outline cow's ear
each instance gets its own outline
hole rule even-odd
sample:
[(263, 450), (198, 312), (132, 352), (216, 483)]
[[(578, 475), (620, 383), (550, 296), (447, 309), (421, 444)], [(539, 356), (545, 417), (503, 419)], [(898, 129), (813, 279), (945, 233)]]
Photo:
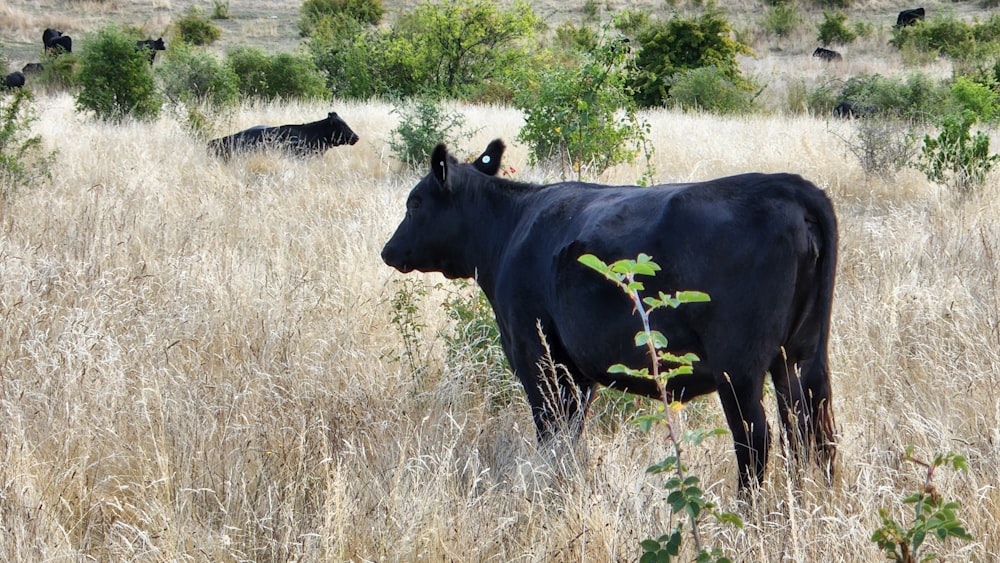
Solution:
[(491, 176), (495, 176), (498, 172), (500, 168), (502, 155), (505, 149), (505, 145), (501, 139), (496, 139), (489, 144), (484, 152), (473, 162), (473, 166), (479, 171)]
[(431, 157), (431, 169), (432, 173), (437, 180), (439, 185), (443, 188), (448, 189), (448, 174), (449, 156), (445, 145), (441, 143), (434, 148)]

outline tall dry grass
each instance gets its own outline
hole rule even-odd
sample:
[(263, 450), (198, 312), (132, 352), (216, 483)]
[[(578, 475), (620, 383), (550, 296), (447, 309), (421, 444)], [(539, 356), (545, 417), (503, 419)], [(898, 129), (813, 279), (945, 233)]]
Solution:
[[(386, 145), (396, 117), (387, 105), (339, 103), (334, 106), (363, 140), (307, 160), (266, 153), (224, 164), (207, 157), (203, 143), (170, 118), (110, 127), (75, 114), (71, 97), (41, 98), (36, 131), (57, 154), (52, 186), (27, 186), (3, 209), (0, 239), (0, 559), (14, 561), (165, 560), (226, 561), (635, 561), (640, 541), (667, 531), (671, 521), (659, 480), (643, 470), (667, 455), (662, 434), (644, 435), (597, 412), (578, 457), (538, 454), (529, 414), (519, 391), (513, 405), (497, 410), (475, 382), (474, 368), (448, 360), (436, 332), (447, 327), (438, 275), (415, 275), (430, 291), (419, 313), (427, 371), (417, 378), (406, 363), (389, 302), (403, 277), (381, 263), (378, 252), (402, 215), (404, 197), (420, 173), (398, 169)], [(963, 502), (960, 514), (977, 540), (942, 546), (943, 561), (989, 561), (1000, 557), (1000, 390), (1000, 288), (1000, 227), (996, 176), (978, 195), (961, 200), (909, 170), (890, 181), (868, 180), (835, 135), (848, 125), (803, 117), (717, 117), (657, 111), (646, 115), (652, 126), (658, 179), (685, 181), (753, 170), (799, 172), (827, 190), (838, 209), (842, 241), (831, 347), (835, 406), (840, 432), (839, 478), (828, 488), (813, 470), (790, 467), (775, 447), (765, 485), (752, 509), (734, 504), (735, 463), (727, 437), (688, 450), (690, 469), (704, 478), (710, 498), (745, 515), (746, 528), (708, 527), (710, 541), (741, 561), (875, 561), (880, 556), (869, 539), (883, 507), (899, 519), (910, 514), (902, 499), (922, 482), (919, 467), (899, 462), (901, 448), (911, 443), (923, 457), (951, 450), (969, 457), (969, 473), (939, 472), (934, 479), (940, 493)], [(498, 135), (512, 145), (505, 159), (523, 180), (552, 180), (551, 172), (527, 165), (527, 149), (514, 142), (521, 117), (508, 108), (458, 106), (478, 132), (458, 152), (473, 155)], [(331, 110), (322, 104), (244, 106), (231, 119), (230, 127), (309, 121)], [(722, 426), (716, 398), (710, 397), (684, 411), (690, 426)], [(626, 183), (642, 175), (639, 166), (610, 170), (601, 180)]]

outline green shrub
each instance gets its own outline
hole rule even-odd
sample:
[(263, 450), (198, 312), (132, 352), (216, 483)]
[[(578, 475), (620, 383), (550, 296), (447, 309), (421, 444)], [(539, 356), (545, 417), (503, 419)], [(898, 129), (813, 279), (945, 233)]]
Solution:
[(948, 186), (961, 193), (970, 193), (983, 184), (987, 175), (1000, 157), (989, 152), (990, 139), (988, 134), (980, 130), (972, 135), (971, 128), (977, 121), (977, 115), (972, 111), (967, 109), (943, 117), (939, 123), (941, 130), (937, 137), (925, 136), (917, 166), (927, 177), (930, 181)]
[(717, 67), (702, 67), (679, 73), (670, 79), (670, 100), (678, 106), (686, 110), (701, 110), (723, 114), (746, 113), (752, 109), (752, 96), (750, 92), (729, 81)]
[(845, 82), (836, 98), (837, 102), (846, 100), (865, 106), (876, 108), (879, 113), (919, 121), (928, 121), (948, 106), (948, 88), (936, 83), (924, 73), (914, 73), (904, 78), (889, 78), (878, 74), (853, 76)]
[(415, 168), (424, 167), (429, 160), (431, 152), (438, 143), (443, 142), (450, 146), (457, 146), (462, 138), (468, 138), (461, 131), (465, 124), (464, 118), (461, 114), (448, 111), (441, 102), (430, 97), (420, 97), (415, 100), (409, 100), (395, 107), (392, 112), (400, 116), (400, 124), (393, 130), (389, 145), (395, 157), (405, 164)]
[(964, 110), (970, 110), (984, 122), (993, 122), (1000, 116), (1000, 108), (999, 104), (1000, 96), (996, 90), (987, 85), (979, 83), (967, 77), (960, 76), (951, 84), (950, 91), (951, 97), (956, 106)]
[(967, 58), (977, 52), (977, 40), (984, 42), (994, 42), (1000, 40), (998, 36), (988, 34), (995, 31), (993, 26), (1000, 26), (1000, 21), (994, 16), (980, 28), (980, 24), (971, 25), (960, 20), (952, 14), (947, 14), (928, 20), (923, 20), (912, 26), (893, 28), (889, 43), (898, 48), (911, 47), (918, 51), (942, 53), (955, 58)]
[(854, 41), (858, 36), (846, 26), (847, 16), (842, 12), (833, 12), (824, 10), (824, 21), (818, 25), (818, 40), (822, 45), (841, 44), (848, 44)]
[(135, 48), (135, 41), (113, 25), (98, 31), (95, 38), (82, 50), (79, 73), (81, 89), (76, 98), (76, 108), (81, 111), (93, 111), (100, 120), (119, 120), (129, 116), (138, 119), (152, 119), (158, 116), (162, 102), (146, 53)]
[(44, 69), (40, 74), (32, 78), (32, 90), (66, 91), (73, 90), (80, 86), (80, 78), (79, 74), (80, 62), (78, 54), (72, 53), (65, 53), (57, 56), (47, 54), (43, 57), (42, 62)]
[(387, 92), (386, 77), (380, 70), (383, 60), (379, 55), (381, 36), (378, 30), (345, 16), (333, 16), (322, 19), (305, 42), (305, 46), (317, 68), (326, 74), (326, 85), (333, 95), (345, 99), (358, 99), (363, 100)]
[(299, 31), (301, 36), (306, 37), (312, 35), (313, 31), (320, 25), (324, 19), (347, 17), (361, 23), (378, 26), (385, 12), (381, 0), (304, 0), (300, 7)]
[(217, 107), (235, 106), (239, 99), (239, 81), (232, 69), (210, 54), (192, 49), (183, 44), (177, 44), (172, 46), (164, 60), (156, 69), (162, 81), (164, 94), (172, 101), (188, 104), (195, 103), (205, 103)]
[(761, 26), (768, 34), (781, 38), (787, 37), (801, 25), (802, 21), (801, 11), (796, 3), (786, 3), (782, 2), (774, 5), (766, 9)]
[(645, 127), (638, 121), (635, 104), (630, 98), (626, 83), (627, 53), (619, 40), (606, 41), (578, 67), (553, 67), (543, 71), (536, 86), (521, 91), (515, 98), (515, 105), (524, 113), (525, 123), (518, 135), (519, 140), (528, 144), (532, 162), (556, 161), (560, 166), (563, 178), (597, 174), (618, 163), (633, 162), (636, 154), (646, 141)]
[(221, 35), (221, 29), (203, 17), (201, 11), (197, 7), (192, 7), (187, 12), (185, 16), (175, 22), (180, 39), (188, 44), (197, 45), (208, 45), (214, 43)]
[(7, 203), (16, 196), (17, 191), (50, 178), (51, 155), (44, 154), (41, 144), (41, 136), (30, 134), (31, 124), (37, 120), (37, 116), (32, 105), (33, 99), (30, 89), (21, 88), (8, 92), (0, 91), (0, 200)]
[(213, 8), (211, 18), (214, 19), (220, 19), (225, 20), (230, 18), (230, 4), (229, 0), (212, 0)]
[(321, 99), (330, 97), (323, 76), (308, 57), (285, 53), (270, 55), (259, 49), (253, 48), (240, 48), (227, 53), (227, 64), (237, 78), (239, 91), (243, 96), (271, 100), (276, 98), (291, 99)]
[(687, 19), (676, 17), (666, 22), (650, 23), (637, 37), (640, 47), (634, 62), (636, 72), (631, 84), (636, 102), (642, 107), (663, 106), (669, 97), (670, 78), (685, 71), (705, 67), (715, 67), (725, 79), (739, 88), (748, 91), (753, 91), (753, 84), (743, 76), (736, 58), (740, 54), (752, 54), (750, 48), (732, 38), (730, 25), (720, 13), (714, 10), (708, 10), (697, 19)]

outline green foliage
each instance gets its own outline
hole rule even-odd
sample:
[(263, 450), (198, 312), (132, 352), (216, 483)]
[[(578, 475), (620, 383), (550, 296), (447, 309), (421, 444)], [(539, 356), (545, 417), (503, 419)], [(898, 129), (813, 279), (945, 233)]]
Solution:
[(230, 0), (212, 0), (213, 9), (211, 16), (212, 19), (220, 19), (225, 20), (230, 18)]
[(329, 95), (324, 78), (309, 57), (288, 53), (278, 53), (270, 55), (259, 49), (253, 48), (240, 48), (227, 53), (227, 64), (236, 76), (240, 93), (244, 96), (267, 100), (280, 99), (326, 99)]
[(564, 179), (571, 176), (581, 178), (588, 174), (598, 174), (614, 164), (634, 161), (636, 153), (647, 147), (646, 126), (639, 119), (627, 85), (627, 45), (618, 39), (604, 42), (578, 66), (550, 68), (542, 72), (533, 87), (523, 89), (515, 98), (515, 105), (524, 112), (525, 122), (517, 139), (528, 144), (532, 162), (557, 161)]
[(843, 139), (848, 149), (857, 159), (866, 175), (890, 179), (910, 162), (916, 151), (916, 140), (910, 126), (904, 121), (873, 116), (864, 116), (853, 121), (855, 132), (851, 137)]
[(824, 21), (818, 25), (818, 41), (825, 46), (833, 44), (848, 44), (854, 41), (858, 36), (848, 28), (846, 24), (847, 15), (842, 12), (833, 12), (824, 10)]
[(731, 37), (732, 28), (720, 12), (712, 9), (705, 11), (697, 20), (675, 17), (668, 21), (651, 23), (640, 32), (637, 37), (640, 47), (634, 62), (636, 72), (631, 84), (636, 102), (642, 107), (664, 106), (670, 94), (671, 78), (685, 71), (705, 67), (715, 67), (728, 82), (747, 92), (754, 90), (752, 83), (742, 75), (737, 60), (738, 54), (752, 54), (750, 48)]
[(926, 477), (921, 490), (905, 498), (904, 503), (914, 505), (914, 514), (912, 522), (906, 527), (889, 516), (883, 508), (878, 511), (883, 524), (872, 535), (871, 539), (885, 554), (887, 559), (899, 563), (913, 563), (938, 559), (936, 553), (926, 551), (924, 542), (929, 537), (935, 537), (942, 542), (950, 538), (969, 541), (975, 538), (966, 531), (964, 523), (956, 516), (961, 504), (945, 500), (931, 483), (935, 469), (950, 466), (955, 470), (967, 471), (968, 467), (964, 457), (953, 453), (939, 454), (929, 463), (913, 457), (913, 446), (908, 446), (902, 457), (903, 461), (910, 461), (927, 469)]
[(239, 99), (239, 80), (234, 71), (211, 54), (193, 49), (182, 43), (172, 46), (164, 60), (156, 69), (162, 81), (163, 91), (170, 101), (188, 104), (206, 103), (215, 107), (226, 107), (235, 106)]
[(700, 110), (723, 114), (745, 113), (751, 111), (753, 98), (752, 93), (729, 81), (719, 68), (713, 66), (687, 70), (670, 77), (670, 100), (678, 106), (686, 110)]
[(80, 64), (79, 55), (74, 53), (64, 53), (57, 56), (47, 53), (43, 56), (42, 63), (45, 69), (38, 75), (32, 77), (32, 90), (67, 91), (80, 87), (80, 78), (79, 74)]
[(950, 89), (951, 98), (959, 108), (972, 111), (983, 122), (995, 121), (1000, 115), (1000, 94), (988, 85), (977, 82), (967, 77), (960, 76), (951, 84)]
[(218, 40), (221, 35), (221, 29), (217, 26), (206, 19), (202, 14), (201, 10), (195, 7), (191, 7), (184, 16), (175, 22), (178, 34), (181, 40), (186, 43), (193, 45), (209, 45)]
[(300, 16), (299, 25), (300, 35), (304, 37), (312, 35), (315, 29), (323, 24), (323, 20), (330, 18), (338, 19), (343, 18), (349, 18), (357, 22), (370, 25), (378, 25), (385, 12), (381, 0), (304, 0), (300, 7)]
[(390, 321), (399, 334), (404, 346), (403, 355), (392, 359), (399, 361), (405, 359), (414, 375), (419, 379), (420, 375), (426, 370), (426, 362), (423, 356), (423, 332), (426, 326), (419, 317), (420, 307), (424, 298), (427, 294), (427, 290), (421, 281), (412, 279), (394, 280), (398, 288), (391, 298), (390, 303), (392, 314)]
[(81, 89), (76, 98), (76, 108), (81, 111), (93, 111), (99, 119), (116, 121), (128, 117), (139, 119), (152, 119), (158, 116), (162, 103), (162, 98), (157, 88), (146, 53), (136, 49), (134, 40), (114, 26), (109, 26), (98, 31), (94, 40), (90, 42), (80, 57), (80, 79)]
[(51, 155), (46, 155), (42, 149), (40, 136), (30, 134), (31, 125), (38, 119), (32, 104), (33, 98), (30, 89), (22, 88), (8, 92), (0, 92), (0, 200), (7, 202), (14, 198), (18, 190), (50, 178)]
[(919, 22), (915, 25), (893, 29), (890, 44), (903, 50), (910, 49), (920, 52), (941, 53), (958, 60), (970, 61), (983, 60), (995, 60), (1000, 48), (1000, 15), (994, 14), (984, 22), (977, 20), (971, 23), (960, 20), (954, 14), (947, 13)]
[(781, 2), (767, 8), (763, 19), (761, 23), (762, 28), (769, 34), (781, 38), (785, 38), (795, 31), (802, 23), (802, 16), (798, 4), (790, 2)]
[(385, 61), (381, 53), (385, 41), (378, 30), (349, 17), (343, 16), (330, 16), (320, 20), (304, 44), (317, 68), (326, 74), (327, 86), (334, 96), (346, 99), (367, 99), (373, 96), (387, 94), (390, 89), (388, 85), (392, 78), (382, 71)]
[[(640, 563), (669, 562), (679, 557), (684, 537), (684, 515), (690, 527), (690, 534), (695, 544), (696, 561), (730, 562), (719, 549), (704, 546), (699, 526), (707, 515), (721, 523), (742, 527), (743, 523), (738, 515), (719, 511), (714, 503), (706, 499), (698, 477), (688, 474), (682, 460), (685, 444), (697, 445), (707, 437), (726, 433), (725, 429), (697, 430), (680, 434), (678, 422), (674, 419), (675, 403), (650, 415), (638, 418), (640, 426), (647, 430), (654, 424), (664, 424), (673, 454), (646, 469), (647, 473), (668, 475), (663, 487), (669, 491), (667, 498), (672, 514), (682, 517), (668, 534), (641, 542), (643, 552)], [(644, 296), (645, 287), (637, 276), (654, 276), (661, 268), (647, 255), (641, 254), (634, 260), (624, 258), (609, 265), (594, 255), (586, 254), (578, 258), (579, 262), (598, 272), (617, 286), (630, 298), (643, 326), (635, 338), (636, 345), (646, 349), (651, 368), (634, 369), (619, 363), (609, 368), (609, 373), (624, 373), (632, 376), (652, 378), (656, 382), (664, 405), (670, 401), (666, 391), (666, 382), (673, 377), (693, 373), (692, 365), (700, 359), (691, 352), (680, 357), (667, 350), (669, 343), (664, 335), (650, 326), (650, 315), (654, 310), (666, 307), (675, 309), (684, 304), (709, 301), (709, 295), (696, 291), (677, 291), (673, 296), (659, 292), (656, 297)], [(671, 366), (661, 371), (661, 366)]]
[(980, 130), (972, 135), (971, 128), (977, 121), (977, 116), (972, 110), (967, 109), (944, 116), (939, 123), (941, 130), (937, 137), (925, 136), (921, 152), (916, 167), (925, 174), (930, 181), (946, 185), (962, 193), (968, 193), (973, 191), (984, 183), (986, 176), (1000, 157), (989, 152), (990, 139), (988, 134)]
[[(841, 101), (847, 100), (865, 107), (872, 107), (880, 114), (921, 122), (929, 120), (949, 104), (949, 90), (924, 73), (913, 73), (905, 77), (885, 77), (879, 74), (857, 75), (850, 78), (838, 90), (830, 85), (823, 86), (815, 92), (810, 107), (818, 112), (828, 113), (833, 106)], [(819, 106), (825, 100), (833, 103), (828, 107)]]
[(424, 96), (396, 106), (392, 112), (400, 116), (399, 125), (393, 130), (389, 145), (395, 157), (405, 164), (412, 167), (424, 167), (429, 161), (431, 152), (438, 143), (443, 142), (450, 146), (458, 145), (460, 140), (469, 135), (460, 133), (465, 124), (464, 117), (459, 113), (448, 111), (440, 100)]
[[(423, 2), (412, 12), (400, 15), (393, 29), (392, 44), (410, 51), (407, 55), (412, 57), (411, 74), (425, 90), (451, 97), (463, 97), (481, 88), (482, 83), (493, 81), (523, 63), (528, 51), (526, 40), (531, 38), (539, 21), (528, 2), (518, 0), (510, 9), (504, 10), (497, 3), (480, 0), (454, 0), (444, 3)], [(395, 51), (399, 56), (406, 53)]]

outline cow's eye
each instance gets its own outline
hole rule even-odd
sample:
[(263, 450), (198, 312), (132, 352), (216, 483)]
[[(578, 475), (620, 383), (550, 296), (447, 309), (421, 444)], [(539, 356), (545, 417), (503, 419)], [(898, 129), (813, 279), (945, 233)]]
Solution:
[(406, 206), (408, 210), (414, 210), (419, 208), (421, 204), (420, 198), (412, 197), (408, 199)]

